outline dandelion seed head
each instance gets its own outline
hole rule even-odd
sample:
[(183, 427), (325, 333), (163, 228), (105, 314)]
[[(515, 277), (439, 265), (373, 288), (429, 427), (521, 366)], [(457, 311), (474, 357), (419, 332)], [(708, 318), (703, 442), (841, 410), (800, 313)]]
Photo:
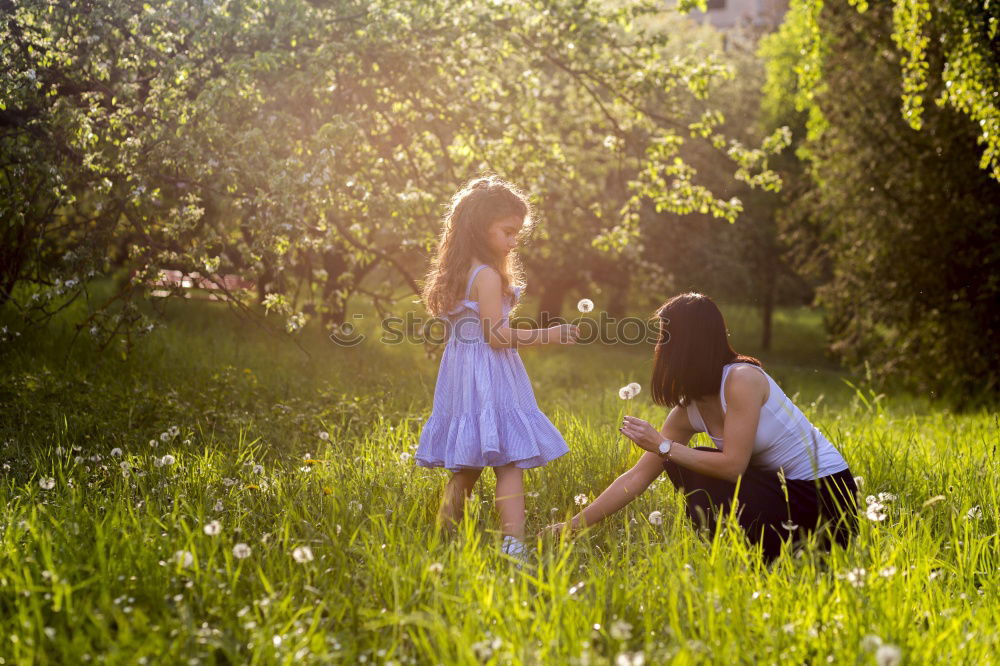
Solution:
[(313, 561), (314, 557), (310, 547), (308, 546), (299, 546), (292, 550), (292, 557), (297, 563), (304, 564)]
[(887, 516), (884, 505), (876, 501), (876, 502), (869, 503), (866, 509), (866, 518), (875, 522), (880, 522), (885, 520)]
[(441, 574), (444, 569), (444, 565), (440, 562), (435, 562), (430, 564), (428, 568), (428, 572), (435, 574)]
[(971, 519), (973, 520), (982, 518), (982, 511), (981, 507), (977, 505), (969, 509), (966, 515), (966, 519)]
[(579, 494), (574, 497), (574, 503), (578, 506), (583, 506), (587, 504), (589, 500), (586, 494)]
[(620, 399), (627, 400), (632, 399), (635, 395), (631, 387), (627, 385), (620, 388), (618, 394)]
[(318, 437), (323, 441), (329, 441), (330, 437), (329, 433), (325, 431), (322, 431), (318, 432)]
[(402, 452), (400, 455), (400, 459), (402, 463), (408, 463), (412, 457), (412, 456), (413, 455), (408, 452)]
[(618, 620), (613, 622), (609, 628), (609, 633), (612, 638), (616, 640), (628, 640), (632, 635), (632, 624), (622, 620)]
[(650, 513), (648, 517), (648, 521), (653, 525), (657, 526), (661, 525), (663, 521), (662, 512), (657, 510)]
[(203, 530), (206, 535), (213, 536), (220, 534), (221, 530), (221, 524), (218, 520), (214, 520), (204, 525)]
[(878, 495), (878, 500), (881, 502), (888, 502), (897, 500), (897, 495), (890, 492), (879, 492)]
[(638, 382), (633, 382), (627, 385), (631, 392), (633, 397), (637, 396), (641, 391), (641, 386)]
[(55, 479), (51, 477), (42, 477), (39, 481), (39, 485), (41, 489), (46, 490), (50, 490), (54, 488), (55, 484)]
[(244, 559), (250, 556), (252, 551), (249, 545), (241, 542), (236, 544), (233, 548), (232, 552), (234, 557), (238, 559)]
[(591, 312), (594, 308), (594, 304), (592, 300), (585, 298), (578, 301), (577, 306), (578, 311), (582, 313), (587, 313)]
[(113, 457), (120, 457), (124, 454), (121, 448), (115, 447), (110, 452), (110, 456)]
[(902, 652), (898, 646), (891, 644), (883, 644), (876, 649), (875, 656), (875, 661), (878, 666), (896, 666), (901, 662)]
[(797, 530), (799, 526), (792, 521), (788, 520), (781, 523), (782, 528), (790, 532)]
[(184, 550), (179, 550), (174, 553), (172, 559), (174, 562), (179, 563), (182, 567), (187, 568), (192, 566), (194, 561), (194, 556), (190, 551)]

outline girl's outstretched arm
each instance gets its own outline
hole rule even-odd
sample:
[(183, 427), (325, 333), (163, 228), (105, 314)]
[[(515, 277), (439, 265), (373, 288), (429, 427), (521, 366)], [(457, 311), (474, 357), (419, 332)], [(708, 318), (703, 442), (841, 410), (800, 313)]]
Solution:
[(548, 344), (574, 344), (579, 334), (578, 326), (567, 324), (557, 325), (544, 329), (524, 329), (510, 328), (502, 314), (502, 284), (500, 276), (494, 269), (487, 267), (476, 276), (473, 283), (476, 292), (485, 341), (493, 348), (500, 349), (515, 347), (524, 347)]

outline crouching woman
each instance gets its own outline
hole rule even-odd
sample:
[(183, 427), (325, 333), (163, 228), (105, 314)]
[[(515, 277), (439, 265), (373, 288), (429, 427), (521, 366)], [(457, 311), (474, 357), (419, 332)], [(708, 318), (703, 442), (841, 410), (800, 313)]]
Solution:
[[(728, 512), (735, 498), (739, 523), (752, 543), (759, 544), (766, 562), (778, 556), (783, 542), (821, 529), (820, 542), (827, 548), (832, 540), (844, 547), (857, 527), (856, 485), (851, 472), (840, 452), (809, 421), (754, 358), (737, 354), (729, 343), (724, 318), (711, 298), (690, 292), (672, 298), (657, 311), (661, 331), (655, 350), (651, 392), (654, 402), (670, 409), (660, 431), (642, 419), (626, 416), (618, 429), (646, 452), (633, 467), (615, 480), (600, 496), (566, 524), (551, 525), (551, 530), (574, 529), (594, 524), (628, 504), (665, 471), (674, 487), (684, 494), (687, 514), (696, 525), (713, 531), (719, 512)], [(697, 432), (705, 432), (716, 446), (688, 448), (689, 440)]]

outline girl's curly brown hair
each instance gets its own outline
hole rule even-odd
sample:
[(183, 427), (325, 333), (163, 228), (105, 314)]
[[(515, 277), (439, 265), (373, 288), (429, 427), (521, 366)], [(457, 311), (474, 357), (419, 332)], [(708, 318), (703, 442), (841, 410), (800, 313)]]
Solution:
[(528, 230), (532, 222), (530, 205), (525, 194), (513, 185), (494, 175), (490, 175), (472, 180), (453, 196), (445, 218), (437, 252), (427, 276), (422, 293), (422, 301), (433, 316), (446, 316), (464, 296), (468, 272), (474, 261), (478, 260), (492, 267), (500, 274), (504, 293), (512, 296), (511, 284), (523, 284), (523, 272), (515, 252), (508, 253), (505, 258), (495, 256), (489, 248), (487, 233), (494, 222), (513, 216), (524, 220), (523, 233)]

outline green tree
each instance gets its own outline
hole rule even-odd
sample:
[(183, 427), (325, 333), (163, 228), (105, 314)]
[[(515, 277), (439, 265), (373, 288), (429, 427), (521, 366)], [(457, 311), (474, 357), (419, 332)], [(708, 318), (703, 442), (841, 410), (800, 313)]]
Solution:
[[(796, 203), (811, 219), (812, 248), (820, 251), (831, 266), (832, 279), (819, 290), (819, 301), (826, 306), (834, 351), (856, 368), (868, 367), (881, 379), (899, 379), (919, 391), (949, 398), (962, 405), (996, 401), (1000, 389), (1000, 373), (995, 366), (994, 341), (1000, 328), (1000, 313), (994, 305), (1000, 296), (1000, 248), (995, 241), (1000, 223), (1000, 183), (980, 167), (981, 123), (974, 122), (964, 110), (943, 104), (922, 108), (919, 129), (901, 113), (900, 90), (905, 89), (912, 53), (902, 48), (896, 30), (899, 10), (887, 5), (873, 5), (860, 12), (850, 7), (796, 1), (775, 40), (789, 42), (791, 51), (813, 43), (813, 57), (796, 63), (791, 73), (788, 59), (771, 60), (772, 95), (794, 98), (809, 118), (810, 134), (799, 152), (806, 158), (812, 187)], [(932, 71), (942, 71), (954, 54), (945, 38), (931, 41), (922, 52)], [(925, 92), (943, 100), (951, 79), (927, 76)], [(798, 79), (798, 88), (783, 92), (778, 82)], [(991, 70), (973, 74), (982, 81), (996, 75), (995, 59)]]

